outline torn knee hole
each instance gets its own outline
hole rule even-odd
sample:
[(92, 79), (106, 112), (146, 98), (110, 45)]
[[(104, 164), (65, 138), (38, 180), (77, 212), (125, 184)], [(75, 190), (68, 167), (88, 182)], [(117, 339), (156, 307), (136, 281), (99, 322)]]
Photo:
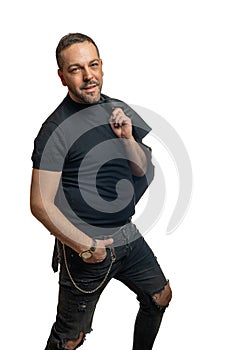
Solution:
[(65, 345), (65, 349), (68, 350), (74, 350), (78, 347), (82, 345), (85, 339), (85, 334), (82, 332), (81, 331), (78, 339), (71, 340), (67, 340)]
[(172, 292), (169, 284), (167, 284), (162, 291), (159, 292), (154, 294), (152, 297), (152, 298), (156, 305), (157, 305), (163, 308), (166, 308), (169, 304), (171, 300), (172, 296)]

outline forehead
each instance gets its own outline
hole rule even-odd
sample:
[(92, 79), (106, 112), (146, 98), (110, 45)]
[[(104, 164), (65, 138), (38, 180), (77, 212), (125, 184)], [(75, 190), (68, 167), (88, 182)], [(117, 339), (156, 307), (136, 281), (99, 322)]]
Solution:
[(98, 55), (96, 48), (93, 44), (87, 41), (86, 41), (82, 43), (76, 43), (64, 49), (61, 53), (63, 61), (63, 64), (67, 66), (71, 64), (78, 64), (82, 65), (91, 61), (99, 58)]

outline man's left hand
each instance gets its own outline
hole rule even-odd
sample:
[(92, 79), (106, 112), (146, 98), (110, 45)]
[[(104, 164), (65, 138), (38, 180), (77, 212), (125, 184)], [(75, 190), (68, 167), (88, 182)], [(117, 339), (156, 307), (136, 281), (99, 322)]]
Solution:
[(116, 136), (120, 138), (131, 139), (133, 139), (132, 132), (132, 125), (131, 120), (124, 112), (121, 108), (115, 108), (113, 111), (109, 121), (112, 129)]

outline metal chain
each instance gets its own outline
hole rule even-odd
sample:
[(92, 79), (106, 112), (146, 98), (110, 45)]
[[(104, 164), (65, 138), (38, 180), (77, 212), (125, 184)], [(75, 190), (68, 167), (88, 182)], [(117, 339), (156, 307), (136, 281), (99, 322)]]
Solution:
[(74, 280), (70, 272), (67, 261), (65, 248), (65, 244), (63, 243), (62, 242), (63, 247), (63, 251), (64, 259), (65, 264), (68, 275), (72, 283), (76, 289), (85, 294), (90, 294), (94, 293), (100, 289), (103, 286), (107, 279), (111, 270), (112, 266), (116, 259), (115, 256), (113, 249), (113, 247), (109, 248), (111, 249), (111, 262), (109, 267), (104, 278), (100, 284), (94, 289), (89, 291), (85, 290), (84, 290), (77, 285)]

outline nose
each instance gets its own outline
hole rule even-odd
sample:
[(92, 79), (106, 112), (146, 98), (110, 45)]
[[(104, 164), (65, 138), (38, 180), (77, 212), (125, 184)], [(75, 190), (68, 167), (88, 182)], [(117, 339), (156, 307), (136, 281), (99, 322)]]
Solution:
[(83, 79), (84, 81), (88, 81), (92, 79), (93, 77), (93, 75), (90, 68), (89, 67), (85, 67), (83, 71)]

